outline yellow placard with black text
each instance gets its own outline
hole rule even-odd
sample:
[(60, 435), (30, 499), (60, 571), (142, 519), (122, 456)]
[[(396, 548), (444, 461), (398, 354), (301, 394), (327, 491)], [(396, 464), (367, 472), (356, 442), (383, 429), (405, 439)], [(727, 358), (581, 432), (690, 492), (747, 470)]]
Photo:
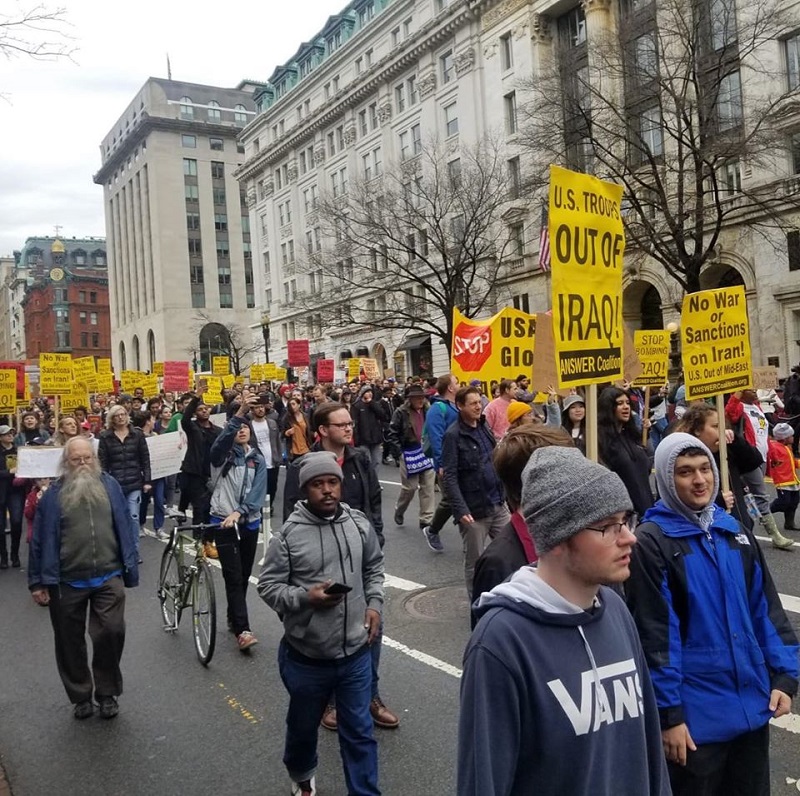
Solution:
[(212, 356), (212, 373), (216, 376), (224, 376), (230, 374), (230, 358), (227, 356)]
[(249, 371), (249, 378), (251, 383), (261, 382), (264, 378), (263, 373), (264, 366), (260, 364), (251, 364)]
[(625, 238), (621, 214), (622, 186), (555, 166), (550, 166), (549, 226), (552, 284), (552, 316), (559, 388), (611, 381), (623, 377), (622, 275)]
[(634, 335), (634, 348), (642, 366), (642, 371), (632, 384), (637, 387), (647, 386), (656, 387), (661, 387), (667, 383), (668, 375), (670, 344), (670, 332), (663, 330), (635, 330)]
[(711, 290), (686, 295), (683, 300), (681, 323), (682, 360), (687, 400), (701, 399), (750, 387), (753, 377), (746, 298), (743, 285)]
[[(280, 382), (286, 381), (287, 375), (287, 368), (277, 367), (276, 365), (274, 373), (275, 373), (273, 380), (278, 381), (282, 381)], [(265, 374), (265, 378), (268, 378)]]
[(43, 395), (51, 396), (56, 395), (64, 395), (72, 392), (74, 379), (72, 359), (69, 354), (45, 353), (40, 353), (39, 357), (40, 375), (40, 390)]
[(461, 383), (466, 383), (477, 378), (483, 383), (484, 394), (491, 395), (491, 387), (503, 379), (515, 379), (522, 373), (530, 373), (533, 365), (534, 343), (537, 321), (535, 316), (510, 307), (506, 307), (489, 319), (475, 320), (467, 318), (455, 307), (453, 311), (453, 331), (451, 351), (451, 371)]
[(17, 370), (3, 369), (0, 372), (0, 413), (7, 414), (15, 412), (17, 403), (17, 395), (16, 388)]

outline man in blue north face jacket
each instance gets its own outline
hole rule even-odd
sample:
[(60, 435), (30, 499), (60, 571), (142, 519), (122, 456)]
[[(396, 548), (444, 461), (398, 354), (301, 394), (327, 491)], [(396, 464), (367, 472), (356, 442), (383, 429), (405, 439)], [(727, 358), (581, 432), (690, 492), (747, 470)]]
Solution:
[(720, 480), (711, 451), (693, 435), (677, 433), (667, 436), (658, 447), (655, 459), (656, 478), (661, 499), (646, 513), (639, 527), (626, 591), (653, 680), (674, 796), (730, 794), (761, 796), (769, 793), (769, 719), (788, 713), (798, 684), (798, 641), (782, 607), (757, 541), (715, 503)]

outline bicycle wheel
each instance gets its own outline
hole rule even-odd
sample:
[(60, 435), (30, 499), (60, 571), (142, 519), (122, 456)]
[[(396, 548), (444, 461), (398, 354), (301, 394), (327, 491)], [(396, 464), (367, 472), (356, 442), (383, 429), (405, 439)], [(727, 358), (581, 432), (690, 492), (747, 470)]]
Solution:
[(208, 665), (213, 655), (216, 638), (216, 606), (214, 585), (210, 565), (204, 560), (200, 560), (192, 581), (192, 605), (193, 633), (197, 655), (203, 666)]
[(167, 545), (162, 555), (158, 591), (158, 596), (161, 608), (162, 617), (165, 625), (165, 629), (176, 629), (179, 623), (182, 609), (180, 596), (181, 580), (181, 573), (177, 555), (178, 548), (174, 545)]

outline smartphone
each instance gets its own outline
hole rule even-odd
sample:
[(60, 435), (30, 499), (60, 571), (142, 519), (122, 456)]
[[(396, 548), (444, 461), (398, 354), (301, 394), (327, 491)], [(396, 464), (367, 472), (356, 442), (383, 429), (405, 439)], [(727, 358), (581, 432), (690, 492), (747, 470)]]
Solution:
[(351, 586), (339, 583), (334, 583), (327, 587), (324, 591), (325, 594), (332, 595), (340, 595), (349, 593), (353, 587)]

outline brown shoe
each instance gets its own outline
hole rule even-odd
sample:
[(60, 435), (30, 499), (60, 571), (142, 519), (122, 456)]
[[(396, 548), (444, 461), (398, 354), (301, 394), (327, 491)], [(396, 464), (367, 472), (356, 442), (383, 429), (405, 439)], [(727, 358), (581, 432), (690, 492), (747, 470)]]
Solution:
[(338, 730), (336, 707), (334, 705), (328, 704), (326, 707), (321, 720), (321, 726), (326, 729), (335, 732)]
[(399, 725), (399, 718), (387, 708), (379, 697), (374, 697), (370, 704), (370, 712), (374, 722), (378, 726), (387, 729), (396, 729)]

